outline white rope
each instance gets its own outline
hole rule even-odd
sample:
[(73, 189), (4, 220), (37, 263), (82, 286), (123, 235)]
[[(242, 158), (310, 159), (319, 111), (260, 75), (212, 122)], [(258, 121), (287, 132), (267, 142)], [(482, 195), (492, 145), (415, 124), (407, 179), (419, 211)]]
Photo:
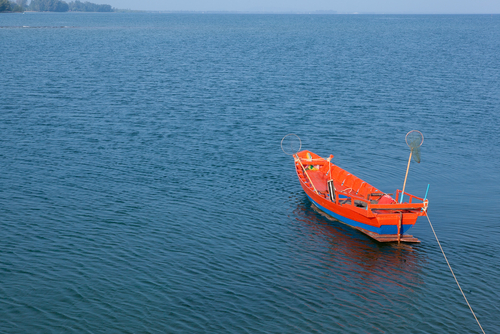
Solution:
[(484, 334), (486, 334), (485, 333), (475, 314), (466, 297), (449, 263), (442, 247), (435, 232), (431, 222), (428, 216), (428, 214), (426, 214), (427, 217), (431, 228), (433, 232), (439, 246), (446, 262), (458, 286), (465, 300), (471, 311), (481, 330)]

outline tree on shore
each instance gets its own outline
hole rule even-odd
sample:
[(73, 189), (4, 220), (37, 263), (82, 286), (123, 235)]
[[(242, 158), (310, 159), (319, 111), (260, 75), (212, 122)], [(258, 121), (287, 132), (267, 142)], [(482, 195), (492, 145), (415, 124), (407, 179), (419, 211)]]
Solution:
[(103, 5), (92, 3), (87, 1), (83, 3), (78, 0), (69, 3), (69, 10), (71, 11), (92, 12), (112, 12), (113, 8), (109, 5), (103, 4)]
[(69, 4), (61, 0), (31, 0), (29, 7), (27, 4), (28, 0), (16, 0), (16, 2), (7, 0), (0, 0), (0, 12), (21, 12), (27, 9), (34, 11), (38, 11), (42, 12), (46, 11), (55, 12), (65, 12), (69, 11), (86, 12), (112, 12), (116, 10), (108, 4), (97, 4), (86, 1), (85, 3), (78, 0), (72, 1)]
[(0, 0), (0, 12), (10, 11), (11, 9), (11, 5), (9, 1), (10, 0)]
[(68, 11), (69, 7), (67, 3), (63, 1), (57, 0), (32, 0), (29, 7), (30, 10), (37, 11), (65, 12)]
[[(111, 12), (115, 10), (109, 5), (103, 5), (92, 3), (87, 1), (83, 3), (77, 0), (69, 3), (69, 4), (61, 0), (32, 0), (28, 8), (33, 11), (40, 11), (63, 12), (69, 11), (92, 12)], [(26, 2), (26, 0), (17, 0), (22, 1)], [(7, 0), (0, 0), (1, 1), (9, 1)]]
[(16, 2), (7, 0), (0, 0), (0, 12), (23, 12), (25, 9), (27, 0), (17, 0)]

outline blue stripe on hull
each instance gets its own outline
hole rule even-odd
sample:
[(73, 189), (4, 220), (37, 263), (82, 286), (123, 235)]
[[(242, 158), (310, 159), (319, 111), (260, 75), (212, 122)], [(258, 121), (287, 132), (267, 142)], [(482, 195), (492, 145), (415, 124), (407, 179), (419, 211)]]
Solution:
[[(315, 201), (306, 193), (306, 195), (312, 203), (313, 203), (321, 210), (329, 215), (346, 224), (355, 227), (359, 227), (364, 229), (381, 235), (390, 234), (397, 234), (397, 229), (398, 229), (396, 225), (383, 225), (379, 228), (349, 219), (323, 207)], [(402, 225), (403, 233), (408, 231), (412, 226), (410, 225)]]

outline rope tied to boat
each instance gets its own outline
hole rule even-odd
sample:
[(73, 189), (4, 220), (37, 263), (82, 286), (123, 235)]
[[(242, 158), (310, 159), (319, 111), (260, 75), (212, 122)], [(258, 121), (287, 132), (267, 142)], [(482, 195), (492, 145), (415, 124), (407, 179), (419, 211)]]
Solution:
[(436, 239), (440, 249), (449, 268), (460, 290), (475, 319), (479, 326), (483, 334), (485, 334), (485, 332), (480, 323), (474, 312), (465, 295), (454, 273), (442, 247), (433, 227), (433, 226), (427, 213), (426, 212), (426, 216), (429, 222), (431, 228)]

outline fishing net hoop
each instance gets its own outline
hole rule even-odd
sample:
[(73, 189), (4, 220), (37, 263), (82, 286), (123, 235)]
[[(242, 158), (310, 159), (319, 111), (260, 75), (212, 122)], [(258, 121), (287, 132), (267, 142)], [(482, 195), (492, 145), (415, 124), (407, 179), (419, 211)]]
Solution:
[[(410, 134), (415, 133), (415, 135), (419, 134), (421, 138), (421, 141), (419, 145), (417, 146), (419, 147), (423, 144), (424, 140), (424, 136), (423, 135), (420, 131), (416, 130), (411, 130), (406, 134), (405, 139), (406, 144), (411, 148), (415, 148), (408, 143), (408, 138)], [(411, 136), (410, 137), (411, 139)]]
[(413, 158), (415, 162), (420, 163), (421, 159), (420, 150), (420, 146), (423, 144), (424, 138), (423, 134), (420, 131), (416, 130), (412, 130), (407, 133), (405, 137), (405, 141), (408, 146), (411, 150)]
[[(283, 137), (281, 141), (281, 147), (283, 152), (288, 155), (292, 155), (292, 156), (298, 153), (301, 149), (302, 143), (301, 145), (301, 140), (299, 136), (293, 133), (290, 133)], [(290, 148), (289, 150), (284, 148), (284, 143), (285, 141), (285, 146), (287, 146), (285, 140), (285, 139), (290, 136), (293, 136), (289, 138), (290, 142)], [(297, 150), (295, 151), (293, 147), (294, 143), (296, 146), (297, 142), (296, 139), (292, 139), (295, 137), (296, 137), (298, 141), (299, 146)]]

